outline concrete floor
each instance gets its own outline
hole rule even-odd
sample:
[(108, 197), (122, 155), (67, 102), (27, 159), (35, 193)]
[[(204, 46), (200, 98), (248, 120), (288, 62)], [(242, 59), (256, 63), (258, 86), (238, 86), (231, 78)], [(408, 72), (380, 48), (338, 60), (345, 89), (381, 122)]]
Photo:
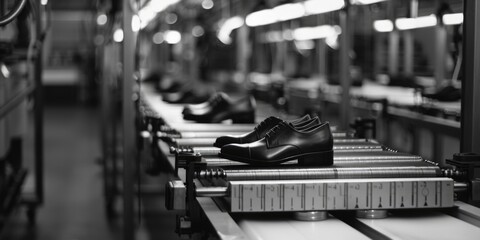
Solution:
[[(49, 240), (97, 240), (121, 239), (121, 230), (116, 223), (110, 223), (106, 220), (104, 207), (102, 169), (97, 160), (101, 157), (100, 132), (98, 114), (96, 110), (83, 107), (61, 106), (47, 107), (45, 111), (44, 139), (45, 159), (45, 200), (43, 206), (37, 209), (36, 223), (33, 227), (28, 225), (24, 207), (19, 208), (7, 227), (1, 239), (7, 239), (18, 240), (22, 239)], [(25, 151), (33, 147), (29, 136), (25, 144)], [(29, 150), (25, 154), (25, 159), (31, 159), (31, 154)]]
[[(45, 178), (45, 195), (44, 204), (37, 211), (36, 222), (35, 226), (29, 226), (25, 207), (20, 207), (11, 219), (3, 234), (0, 234), (0, 239), (19, 240), (99, 240), (122, 239), (121, 194), (117, 195), (115, 203), (117, 211), (116, 217), (111, 220), (107, 220), (103, 187), (102, 165), (100, 163), (101, 154), (100, 133), (100, 115), (97, 109), (78, 106), (48, 106), (45, 110), (44, 136), (45, 162), (44, 174)], [(135, 240), (164, 239), (171, 240), (180, 239), (174, 231), (176, 213), (164, 209), (164, 183), (171, 178), (171, 174), (163, 173), (159, 176), (142, 176), (142, 184), (147, 184), (152, 191), (142, 194), (140, 199), (142, 203), (141, 210), (142, 214), (141, 218), (136, 217), (137, 224), (135, 236)], [(32, 162), (33, 156), (33, 134), (26, 136), (24, 157), (26, 162)], [(31, 172), (24, 191), (29, 192), (33, 181)]]

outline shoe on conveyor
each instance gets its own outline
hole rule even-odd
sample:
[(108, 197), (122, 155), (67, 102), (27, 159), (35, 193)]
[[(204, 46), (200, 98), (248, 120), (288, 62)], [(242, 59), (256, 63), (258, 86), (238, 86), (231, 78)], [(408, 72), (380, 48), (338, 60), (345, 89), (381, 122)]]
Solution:
[(182, 117), (186, 120), (190, 120), (195, 121), (199, 123), (219, 123), (225, 120), (231, 119), (233, 123), (255, 123), (255, 109), (256, 103), (254, 97), (248, 96), (243, 98), (236, 101), (233, 101), (229, 99), (222, 98), (214, 104), (201, 110), (190, 113), (184, 113)]
[(423, 92), (422, 95), (423, 97), (440, 101), (447, 102), (457, 101), (461, 100), (461, 90), (450, 85), (449, 85), (442, 88), (435, 92), (431, 93)]
[(222, 147), (219, 156), (231, 160), (247, 163), (254, 165), (273, 165), (282, 163), (288, 161), (298, 159), (298, 164), (306, 166), (327, 166), (333, 164), (333, 138), (328, 123), (321, 123), (306, 129), (298, 130), (292, 124), (282, 121), (268, 132), (263, 139), (251, 143), (243, 144), (229, 144)]
[(218, 92), (211, 97), (206, 101), (201, 103), (195, 104), (189, 104), (185, 106), (182, 112), (182, 114), (200, 114), (205, 111), (206, 111), (213, 106), (215, 106), (218, 102), (225, 101), (230, 101), (229, 96), (222, 92)]
[[(214, 146), (220, 148), (227, 144), (238, 143), (238, 144), (249, 143), (262, 139), (270, 129), (271, 129), (281, 122), (283, 121), (275, 116), (270, 116), (261, 122), (251, 131), (247, 133), (240, 135), (229, 135), (218, 137), (213, 145)], [(321, 121), (317, 118), (311, 119), (309, 115), (306, 115), (301, 118), (291, 121), (292, 125), (298, 128), (301, 128), (309, 125), (310, 124), (318, 123)]]

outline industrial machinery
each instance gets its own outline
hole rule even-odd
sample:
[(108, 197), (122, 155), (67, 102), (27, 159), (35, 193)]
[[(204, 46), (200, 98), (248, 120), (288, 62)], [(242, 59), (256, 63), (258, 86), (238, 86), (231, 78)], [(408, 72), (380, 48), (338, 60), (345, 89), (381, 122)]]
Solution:
[[(166, 184), (166, 197), (165, 202), (168, 209), (178, 211), (176, 232), (180, 235), (210, 232), (221, 234), (222, 225), (228, 222), (236, 222), (245, 216), (250, 217), (256, 216), (275, 217), (279, 215), (283, 218), (299, 221), (322, 221), (333, 217), (348, 222), (352, 219), (378, 219), (387, 218), (392, 213), (418, 211), (432, 209), (450, 212), (457, 208), (456, 200), (461, 199), (466, 201), (479, 200), (476, 195), (478, 184), (473, 174), (479, 166), (475, 164), (477, 155), (459, 154), (447, 162), (456, 167), (444, 167), (415, 155), (399, 152), (382, 145), (370, 137), (374, 137), (372, 122), (358, 119), (352, 131), (344, 132), (334, 130), (334, 165), (326, 167), (309, 167), (299, 166), (295, 160), (273, 167), (254, 166), (217, 157), (220, 148), (211, 147), (215, 138), (227, 134), (237, 134), (244, 133), (252, 129), (254, 125), (202, 124), (167, 124), (163, 121), (154, 128), (152, 143), (161, 149), (174, 169), (178, 179), (170, 181)], [(213, 225), (213, 231), (207, 226)], [(362, 232), (370, 237), (375, 236)]]

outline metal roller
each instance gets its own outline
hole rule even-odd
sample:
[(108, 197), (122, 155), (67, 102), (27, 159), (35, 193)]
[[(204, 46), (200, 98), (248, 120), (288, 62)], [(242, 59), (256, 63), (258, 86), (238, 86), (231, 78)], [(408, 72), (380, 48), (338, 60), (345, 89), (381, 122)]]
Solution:
[(209, 146), (213, 146), (213, 144), (216, 140), (216, 138), (178, 138), (173, 140), (178, 147), (185, 146), (195, 146), (199, 147), (201, 146), (205, 147)]
[(339, 179), (374, 178), (403, 178), (426, 177), (436, 177), (441, 175), (441, 171), (439, 167), (435, 166), (394, 166), (390, 167), (350, 167), (338, 168), (334, 167), (328, 168), (284, 168), (280, 169), (276, 168), (250, 169), (224, 169), (218, 168), (214, 169), (202, 170), (196, 173), (198, 178), (203, 179), (223, 179), (228, 181), (243, 180), (283, 180), (306, 179)]
[(212, 147), (192, 147), (192, 152), (194, 153), (198, 153), (202, 155), (203, 156), (218, 156), (219, 151), (220, 153), (220, 148)]
[[(416, 165), (421, 164), (426, 164), (424, 160), (419, 156), (412, 155), (403, 153), (399, 153), (387, 151), (377, 152), (355, 152), (334, 152), (334, 165), (338, 167), (347, 166), (351, 166), (380, 165), (388, 164), (393, 165), (412, 164)], [(249, 165), (241, 162), (232, 161), (227, 159), (221, 158), (216, 157), (215, 149), (209, 149), (213, 152), (208, 153), (205, 147), (205, 153), (210, 155), (202, 155), (204, 160), (209, 167), (234, 166), (238, 166)], [(297, 160), (294, 160), (283, 163), (282, 165), (293, 165), (297, 164)]]
[[(359, 149), (366, 149), (379, 151), (383, 150), (382, 145), (374, 141), (371, 141), (367, 139), (334, 139), (334, 150), (349, 151)], [(175, 144), (180, 148), (185, 146), (200, 147), (212, 147), (214, 142), (216, 141), (216, 138), (178, 138), (174, 140)]]
[(412, 155), (405, 153), (400, 153), (388, 151), (384, 151), (380, 152), (334, 152), (334, 163), (337, 164), (354, 164), (358, 163), (362, 164), (369, 163), (383, 163), (388, 162), (392, 163), (403, 162), (421, 162), (424, 160), (420, 156)]
[[(159, 131), (164, 131), (168, 132), (175, 131), (183, 133), (184, 132), (248, 132), (254, 129), (258, 124), (234, 124), (212, 123), (174, 123), (167, 126), (162, 126)], [(331, 131), (336, 133), (338, 127), (334, 126), (330, 126)], [(345, 137), (350, 135), (342, 131), (339, 135)]]
[(157, 137), (162, 138), (182, 139), (185, 138), (185, 139), (192, 138), (215, 138), (226, 135), (235, 135), (242, 134), (245, 132), (231, 132), (233, 131), (225, 132), (180, 132), (182, 133), (174, 132), (166, 132), (158, 131), (157, 133)]
[(230, 135), (237, 135), (245, 133), (245, 131), (225, 131), (221, 132), (181, 132), (181, 137), (184, 138), (216, 138), (221, 136)]

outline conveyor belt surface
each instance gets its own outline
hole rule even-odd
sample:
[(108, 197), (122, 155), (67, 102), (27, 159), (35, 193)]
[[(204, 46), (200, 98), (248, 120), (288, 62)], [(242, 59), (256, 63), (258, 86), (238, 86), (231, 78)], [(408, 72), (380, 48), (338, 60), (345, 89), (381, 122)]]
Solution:
[(248, 216), (237, 220), (239, 226), (251, 240), (267, 240), (271, 239), (280, 240), (319, 240), (317, 239), (347, 240), (356, 239), (354, 240), (370, 239), (359, 231), (351, 227), (345, 223), (331, 216), (327, 220), (316, 222), (309, 222), (293, 220), (287, 215), (279, 218), (275, 217)]
[(447, 240), (455, 239), (470, 240), (477, 240), (480, 236), (480, 228), (453, 217), (437, 211), (419, 212), (395, 213), (384, 219), (359, 219), (360, 222), (392, 239), (424, 239)]

